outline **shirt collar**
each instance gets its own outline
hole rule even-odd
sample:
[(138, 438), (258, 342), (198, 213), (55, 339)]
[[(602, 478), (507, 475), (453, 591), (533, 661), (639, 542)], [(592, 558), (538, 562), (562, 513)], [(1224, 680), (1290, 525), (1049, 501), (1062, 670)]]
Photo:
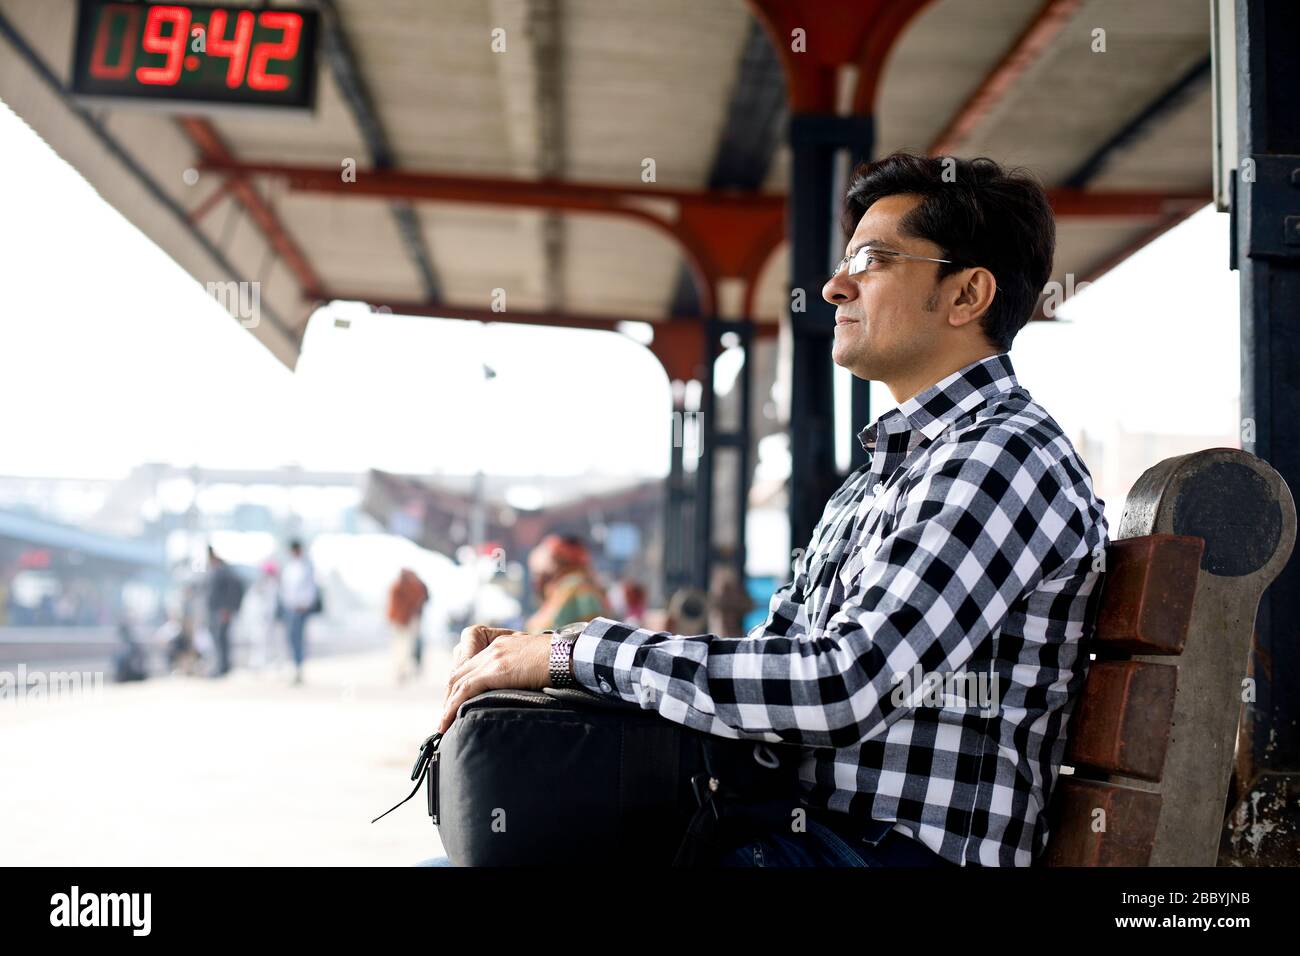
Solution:
[(919, 431), (926, 439), (933, 440), (954, 420), (986, 403), (998, 395), (1019, 386), (1009, 355), (1004, 352), (983, 358), (952, 373), (882, 415), (857, 435), (865, 450), (874, 451), (879, 431), (883, 429), (887, 433), (909, 430)]

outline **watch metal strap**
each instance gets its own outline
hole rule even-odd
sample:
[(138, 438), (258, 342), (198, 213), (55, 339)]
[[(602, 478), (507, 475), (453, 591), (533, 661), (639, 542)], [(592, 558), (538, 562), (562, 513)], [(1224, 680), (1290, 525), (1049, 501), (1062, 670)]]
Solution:
[(574, 640), (555, 631), (550, 631), (551, 638), (550, 643), (550, 653), (548, 673), (549, 680), (551, 687), (572, 687), (576, 683), (573, 677), (571, 668)]

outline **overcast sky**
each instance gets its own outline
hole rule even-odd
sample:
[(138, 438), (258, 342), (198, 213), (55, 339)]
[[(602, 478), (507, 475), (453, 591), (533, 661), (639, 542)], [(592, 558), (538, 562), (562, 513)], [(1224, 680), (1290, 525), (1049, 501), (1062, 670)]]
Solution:
[[(665, 474), (670, 427), (668, 385), (655, 357), (633, 341), (603, 333), (360, 314), (346, 330), (322, 316), (310, 326), (298, 372), (292, 374), (205, 294), (202, 287), (110, 206), (19, 119), (0, 103), (0, 403), (0, 474), (114, 477), (145, 461), (232, 467), (272, 467), (293, 463), (314, 469), (473, 472), (568, 475), (595, 471), (632, 477)], [(1227, 270), (1227, 216), (1206, 209), (1135, 256), (1062, 308), (1063, 323), (1033, 323), (1019, 335), (1010, 354), (1023, 383), (1069, 431), (1106, 432), (1116, 421), (1129, 431), (1213, 433), (1235, 431), (1239, 382), (1237, 275)], [(876, 388), (876, 414), (893, 404), (886, 391)], [(485, 385), (480, 367), (484, 360), (499, 373)]]

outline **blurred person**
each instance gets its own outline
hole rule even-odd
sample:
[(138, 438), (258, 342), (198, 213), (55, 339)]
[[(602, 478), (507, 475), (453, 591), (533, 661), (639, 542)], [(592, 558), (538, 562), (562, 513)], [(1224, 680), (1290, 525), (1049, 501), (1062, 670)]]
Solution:
[(13, 602), (12, 583), (14, 572), (11, 565), (7, 565), (0, 569), (0, 627), (6, 626), (9, 622), (10, 610)]
[(418, 671), (420, 628), (423, 610), (429, 598), (429, 593), (423, 581), (409, 568), (402, 568), (397, 579), (389, 589), (387, 617), (392, 629), (392, 641), (397, 682), (401, 685), (409, 677)]
[(261, 671), (280, 656), (276, 649), (277, 628), (281, 615), (281, 607), (279, 597), (279, 566), (274, 560), (269, 559), (260, 566), (258, 577), (249, 590), (245, 598), (242, 611), (242, 626), (249, 635), (252, 648), (250, 664)]
[(144, 650), (138, 641), (129, 623), (125, 619), (119, 623), (118, 633), (122, 646), (113, 656), (114, 679), (117, 683), (145, 680), (148, 675), (147, 659)]
[(525, 630), (535, 633), (549, 629), (557, 629), (568, 623), (590, 620), (608, 612), (603, 591), (590, 567), (590, 555), (584, 543), (577, 536), (552, 534), (545, 537), (529, 554), (528, 565), (536, 591), (542, 602), (537, 611), (527, 620)]
[(307, 618), (319, 609), (319, 590), (313, 565), (305, 554), (300, 540), (292, 539), (289, 543), (290, 558), (281, 572), (280, 587), (280, 600), (285, 617), (287, 634), (295, 668), (294, 685), (300, 685), (303, 680), (303, 664), (305, 657), (305, 629)]
[(755, 605), (742, 583), (734, 567), (726, 565), (715, 565), (711, 575), (709, 593), (709, 630), (720, 635), (739, 636), (745, 634), (744, 618)]
[(236, 572), (209, 546), (207, 550), (209, 568), (206, 581), (209, 630), (212, 636), (217, 656), (216, 669), (213, 676), (225, 676), (231, 670), (231, 647), (230, 640), (231, 624), (242, 603), (246, 585)]
[(183, 609), (179, 612), (172, 615), (160, 626), (155, 634), (155, 639), (164, 645), (167, 665), (169, 673), (191, 675), (198, 673), (201, 656), (197, 648), (192, 619)]
[(676, 633), (693, 634), (701, 634), (708, 628), (709, 608), (708, 595), (701, 589), (693, 587), (678, 588), (671, 596), (666, 611), (666, 628)]
[(616, 618), (635, 626), (640, 626), (645, 623), (647, 611), (647, 593), (645, 587), (633, 579), (625, 577), (616, 583), (610, 590), (608, 598), (611, 611)]

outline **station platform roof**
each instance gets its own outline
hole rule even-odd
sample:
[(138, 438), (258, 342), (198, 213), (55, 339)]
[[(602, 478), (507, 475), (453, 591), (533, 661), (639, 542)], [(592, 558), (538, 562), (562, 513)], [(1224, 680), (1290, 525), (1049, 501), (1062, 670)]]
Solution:
[[(784, 214), (791, 167), (787, 130), (791, 114), (808, 111), (816, 98), (793, 80), (782, 28), (802, 15), (798, 0), (439, 0), (322, 0), (316, 107), (310, 116), (224, 112), (180, 114), (78, 100), (68, 91), (76, 6), (72, 0), (0, 0), (0, 96), (111, 203), (200, 281), (261, 281), (261, 321), (250, 331), (287, 365), (295, 364), (306, 322), (319, 303), (357, 299), (401, 313), (617, 329), (623, 320), (657, 323), (662, 331), (707, 315), (753, 318), (764, 335), (774, 332), (789, 299)], [(1205, 0), (1137, 4), (1116, 0), (825, 0), (807, 24), (807, 56), (838, 49), (820, 109), (874, 116), (874, 155), (905, 147), (945, 155), (985, 155), (1032, 170), (1049, 186), (1059, 219), (1057, 279), (1091, 280), (1206, 202), (1211, 195), (1210, 22)], [(746, 233), (748, 245), (722, 258), (706, 240), (719, 231)], [(656, 331), (656, 349), (675, 378), (671, 336)], [(491, 311), (495, 288), (508, 294), (508, 313)], [(836, 13), (853, 9), (844, 34), (838, 36)], [(340, 175), (349, 160), (358, 168), (355, 183)], [(505, 51), (493, 50), (495, 29), (504, 29)], [(654, 161), (654, 182), (642, 181), (647, 158)]]

